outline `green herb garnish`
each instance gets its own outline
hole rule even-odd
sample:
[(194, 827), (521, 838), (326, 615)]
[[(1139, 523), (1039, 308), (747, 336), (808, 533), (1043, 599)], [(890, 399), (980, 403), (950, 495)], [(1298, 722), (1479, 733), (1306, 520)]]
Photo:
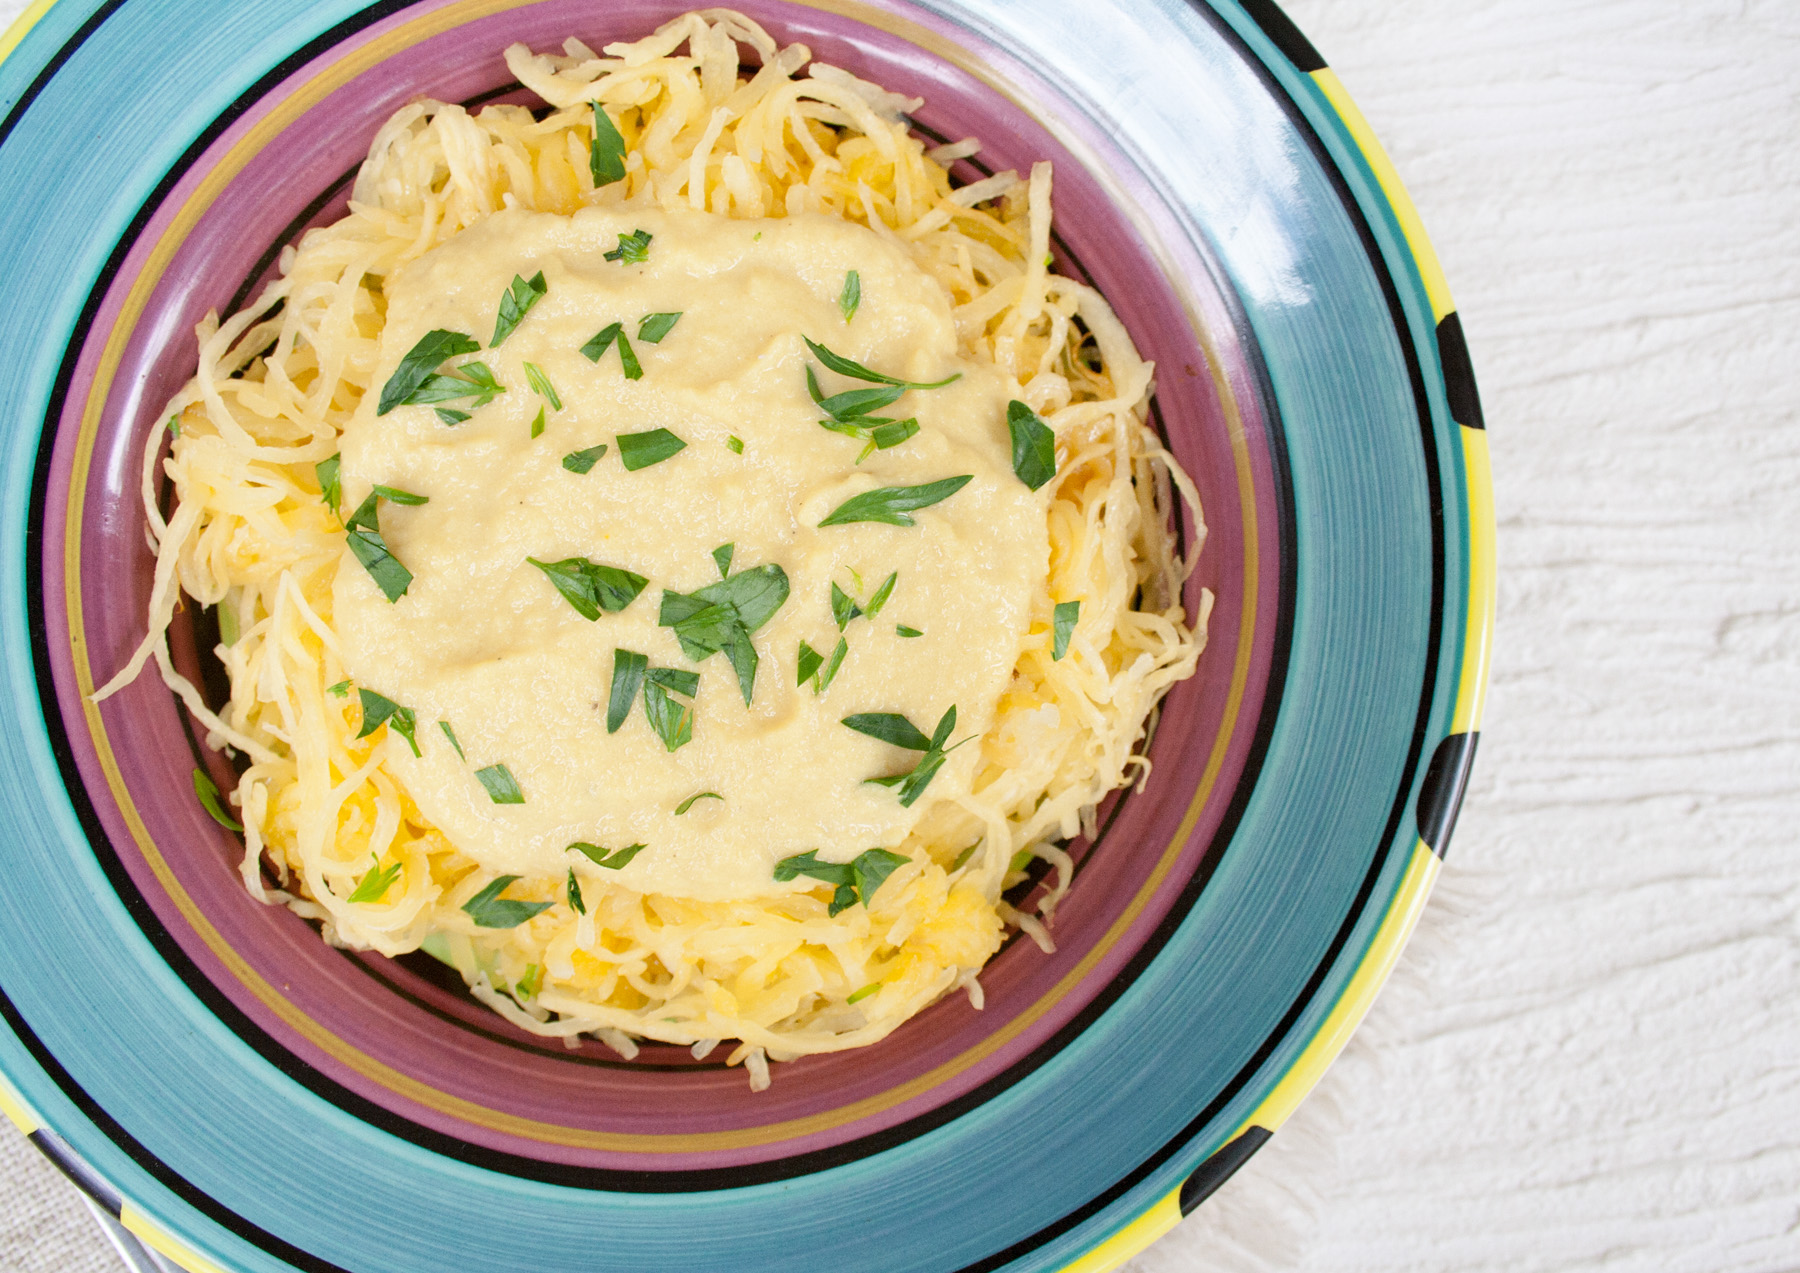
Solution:
[(402, 866), (398, 861), (384, 868), (375, 864), (361, 877), (346, 901), (352, 903), (373, 903), (379, 901), (401, 872)]
[(347, 678), (328, 687), (327, 692), (339, 697), (345, 697), (351, 684), (350, 680)]
[(897, 583), (897, 571), (893, 571), (884, 581), (876, 591), (863, 612), (872, 619), (878, 615), (890, 597)]
[(735, 543), (726, 543), (715, 548), (711, 554), (723, 579), (729, 577), (729, 568), (734, 555)]
[(622, 463), (628, 471), (637, 471), (668, 459), (687, 447), (687, 443), (666, 429), (660, 428), (643, 432), (619, 435), (616, 439)]
[(483, 406), (506, 391), (486, 363), (472, 360), (453, 369), (456, 374), (432, 374), (404, 400), (404, 404), (430, 404), (469, 398), (473, 407)]
[(196, 796), (204, 809), (217, 823), (229, 831), (243, 832), (243, 825), (230, 817), (225, 811), (219, 789), (204, 769), (194, 768), (192, 776), (192, 783)]
[(881, 988), (881, 982), (868, 984), (850, 995), (845, 1001), (847, 1005), (852, 1005), (876, 993)]
[(580, 348), (579, 352), (596, 364), (622, 333), (622, 324), (616, 322), (603, 327)]
[(877, 449), (890, 449), (917, 434), (919, 428), (916, 418), (898, 420), (869, 414), (890, 405), (907, 391), (903, 386), (885, 385), (872, 389), (848, 391), (828, 397), (824, 396), (812, 368), (809, 364), (806, 371), (809, 396), (827, 415), (818, 423), (827, 430), (862, 440), (867, 443), (856, 461), (858, 465)]
[(1024, 872), (1035, 856), (1030, 849), (1019, 849), (1009, 861), (1008, 874)]
[(956, 493), (972, 479), (972, 475), (963, 475), (920, 485), (877, 488), (853, 497), (843, 503), (820, 523), (820, 527), (861, 522), (874, 522), (898, 526), (911, 526), (916, 523), (907, 513), (936, 504)]
[(585, 915), (587, 911), (584, 900), (576, 875), (571, 867), (568, 871), (566, 886), (566, 894), (569, 906), (578, 914)]
[(623, 137), (610, 117), (597, 101), (590, 101), (594, 117), (593, 137), (589, 149), (590, 174), (596, 188), (615, 183), (624, 178), (626, 149)]
[(471, 418), (470, 413), (459, 410), (439, 407), (434, 409), (437, 416), (442, 424), (453, 427), (465, 422)]
[(384, 386), (379, 400), (377, 415), (384, 415), (399, 405), (422, 400), (415, 396), (433, 377), (436, 369), (451, 357), (478, 351), (481, 347), (474, 339), (462, 333), (434, 328), (425, 334), (403, 358)]
[(165, 425), (172, 438), (179, 438), (181, 434), (180, 417), (179, 413), (173, 413), (165, 423)]
[(622, 649), (615, 649), (613, 671), (607, 720), (608, 733), (616, 733), (628, 717), (633, 703), (643, 681), (648, 662), (645, 655)]
[(653, 344), (660, 343), (669, 333), (683, 315), (683, 312), (662, 312), (647, 315), (640, 319), (637, 336), (639, 340)]
[(844, 662), (848, 649), (847, 639), (840, 637), (815, 686), (815, 692), (821, 694), (827, 690)]
[(953, 872), (961, 869), (968, 861), (982, 841), (978, 840), (961, 850), (954, 860), (950, 869)]
[(907, 625), (902, 624), (896, 626), (896, 632), (899, 637), (904, 638), (917, 638), (923, 635), (922, 631)]
[(824, 662), (824, 655), (813, 649), (806, 641), (802, 640), (799, 644), (797, 662), (797, 686), (803, 685), (812, 678)]
[(579, 475), (584, 475), (593, 469), (595, 465), (606, 453), (609, 448), (605, 443), (593, 447), (573, 452), (563, 457), (562, 465), (566, 470)]
[(429, 497), (415, 494), (402, 489), (378, 484), (373, 487), (374, 494), (397, 504), (409, 506), (420, 506), (429, 502)]
[(602, 609), (615, 613), (623, 610), (640, 594), (649, 581), (645, 577), (624, 569), (595, 563), (583, 557), (574, 557), (551, 563), (527, 557), (527, 561), (544, 572), (562, 596), (585, 618), (591, 621), (597, 620)]
[(315, 465), (315, 472), (321, 487), (321, 500), (335, 515), (342, 498), (341, 487), (341, 454), (334, 454)]
[(528, 313), (547, 293), (547, 285), (541, 270), (529, 281), (516, 274), (499, 303), (494, 331), (489, 348), (498, 348)]
[(1054, 610), (1053, 623), (1053, 661), (1058, 661), (1066, 655), (1072, 635), (1078, 621), (1081, 604), (1079, 600), (1057, 603)]
[(638, 228), (629, 234), (619, 233), (617, 248), (603, 254), (605, 260), (616, 261), (626, 264), (644, 263), (647, 259), (649, 246), (653, 238), (650, 233)]
[(727, 441), (727, 445), (730, 450), (739, 455), (743, 454), (744, 448), (744, 441), (735, 435), (729, 435)]
[(237, 610), (229, 604), (222, 603), (215, 608), (218, 628), (221, 643), (228, 648), (235, 645), (240, 634)]
[(414, 576), (392, 553), (379, 531), (376, 493), (371, 492), (346, 524), (348, 546), (390, 602), (395, 602), (406, 593)]
[(669, 696), (667, 683), (657, 679), (656, 673), (667, 669), (655, 669), (646, 676), (643, 688), (643, 698), (646, 716), (653, 731), (663, 743), (667, 751), (672, 752), (692, 740), (693, 704), (680, 704)]
[(550, 908), (551, 902), (528, 902), (502, 898), (500, 894), (520, 877), (516, 875), (502, 875), (493, 880), (465, 903), (462, 908), (478, 927), (497, 928), (513, 928)]
[(545, 407), (541, 404), (530, 427), (530, 437), (534, 439), (542, 435), (546, 428), (547, 420)]
[(515, 986), (515, 997), (528, 998), (535, 997), (541, 989), (544, 970), (536, 963), (529, 963), (525, 974)]
[(659, 613), (659, 626), (672, 627), (686, 654), (697, 663), (722, 650), (732, 662), (746, 706), (751, 702), (758, 657), (750, 637), (785, 603), (789, 594), (789, 578), (780, 566), (772, 563), (739, 573), (687, 595), (664, 590)]
[(880, 785), (898, 788), (902, 805), (910, 807), (924, 791), (944, 763), (948, 753), (944, 745), (955, 726), (956, 708), (953, 704), (940, 719), (932, 736), (928, 738), (904, 716), (892, 713), (863, 713), (844, 718), (841, 723), (854, 730), (906, 749), (923, 753), (914, 768), (904, 773), (865, 780)]
[(527, 361), (522, 364), (529, 384), (533, 391), (548, 401), (552, 409), (560, 411), (563, 404), (548, 376), (540, 366), (532, 362)]
[(1013, 466), (1016, 475), (1030, 490), (1037, 491), (1056, 474), (1055, 435), (1024, 401), (1013, 400), (1008, 405), (1007, 420), (1012, 442)]
[(525, 804), (525, 798), (516, 780), (505, 763), (499, 763), (477, 770), (475, 775), (487, 791), (492, 802), (498, 804)]
[(876, 372), (853, 361), (836, 354), (825, 347), (809, 339), (803, 338), (810, 352), (829, 369), (841, 375), (867, 382), (896, 386), (908, 389), (932, 389), (942, 387), (960, 379), (961, 372), (936, 382), (912, 382)]
[(860, 277), (858, 271), (850, 270), (847, 274), (837, 302), (846, 324), (852, 320), (859, 306), (861, 297)]
[(788, 882), (803, 875), (836, 886), (827, 914), (834, 916), (860, 900), (866, 906), (893, 871), (910, 860), (907, 856), (877, 848), (866, 851), (849, 863), (836, 864), (818, 861), (816, 850), (782, 860), (773, 868), (776, 882)]
[(451, 725), (448, 721), (439, 721), (441, 730), (459, 757), (466, 761), (464, 750)]
[(604, 848), (587, 842), (573, 842), (567, 846), (568, 850), (578, 851), (602, 868), (619, 870), (647, 846), (641, 843), (637, 843), (611, 853)]
[(371, 690), (360, 688), (359, 693), (363, 718), (361, 729), (355, 737), (359, 739), (369, 736), (384, 723), (405, 739), (416, 757), (422, 755), (415, 738), (416, 718), (413, 711)]
[(831, 586), (830, 601), (831, 610), (838, 629), (841, 633), (851, 620), (864, 614), (862, 608), (834, 581)]
[(676, 808), (674, 812), (676, 816), (684, 815), (696, 802), (702, 799), (709, 799), (724, 800), (718, 792), (705, 791), (694, 794), (682, 801)]

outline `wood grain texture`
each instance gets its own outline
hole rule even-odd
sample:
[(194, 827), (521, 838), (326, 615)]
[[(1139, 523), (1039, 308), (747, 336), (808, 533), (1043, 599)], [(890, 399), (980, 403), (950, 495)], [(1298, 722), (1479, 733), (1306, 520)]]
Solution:
[(1787, 3), (1512, 0), (1290, 0), (1286, 7), (1356, 96), (1421, 208), (1462, 313), (1489, 423), (1499, 526), (1500, 602), (1494, 675), (1484, 738), (1438, 898), (1404, 968), (1343, 1060), (1270, 1147), (1194, 1218), (1130, 1267), (1138, 1273), (1247, 1268), (1332, 1271), (1800, 1269), (1799, 860), (1800, 692), (1800, 176), (1800, 7)]

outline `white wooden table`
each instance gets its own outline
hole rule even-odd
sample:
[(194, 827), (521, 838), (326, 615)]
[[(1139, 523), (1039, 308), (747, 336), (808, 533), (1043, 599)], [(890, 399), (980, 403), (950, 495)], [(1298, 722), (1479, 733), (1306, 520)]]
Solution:
[[(1349, 1051), (1269, 1147), (1179, 1230), (1129, 1266), (1136, 1273), (1286, 1269), (1322, 1273), (1574, 1270), (1794, 1273), (1800, 1265), (1800, 448), (1800, 2), (1772, 0), (1289, 0), (1288, 11), (1338, 71), (1394, 157), (1430, 228), (1462, 313), (1489, 421), (1500, 529), (1500, 606), (1494, 679), (1475, 778), (1436, 899), (1400, 970)], [(84, 1273), (121, 1267), (68, 1186), (20, 1138), (0, 1129), (0, 1270)]]

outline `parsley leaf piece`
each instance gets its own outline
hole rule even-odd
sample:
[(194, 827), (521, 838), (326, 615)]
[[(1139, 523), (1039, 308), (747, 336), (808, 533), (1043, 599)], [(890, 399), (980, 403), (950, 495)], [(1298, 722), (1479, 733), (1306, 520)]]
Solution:
[(348, 546), (390, 602), (395, 602), (406, 593), (413, 578), (412, 574), (392, 553), (379, 531), (377, 517), (377, 495), (372, 491), (346, 524)]
[(962, 868), (968, 861), (982, 841), (978, 840), (959, 852), (950, 869), (953, 872)]
[(692, 740), (693, 704), (679, 704), (670, 697), (663, 686), (647, 678), (642, 689), (646, 715), (653, 730), (662, 741), (667, 751), (672, 752)]
[(341, 483), (341, 454), (334, 454), (315, 465), (315, 472), (321, 487), (321, 500), (335, 515), (342, 500)]
[(467, 421), (471, 418), (470, 413), (459, 410), (439, 407), (434, 409), (437, 416), (442, 424), (453, 427)]
[(619, 233), (617, 248), (603, 254), (605, 260), (629, 264), (642, 263), (647, 260), (649, 246), (653, 238), (650, 233), (638, 228), (629, 234)]
[(676, 816), (684, 815), (696, 802), (702, 799), (724, 800), (722, 796), (718, 793), (710, 791), (705, 791), (694, 794), (682, 801), (676, 808), (674, 812)]
[(429, 497), (415, 494), (398, 488), (378, 484), (372, 488), (375, 494), (394, 503), (409, 506), (416, 506), (423, 505), (429, 502)]
[(744, 446), (743, 440), (735, 435), (729, 435), (727, 441), (727, 445), (730, 450), (739, 455), (743, 454)]
[(904, 624), (896, 625), (896, 632), (899, 637), (904, 638), (917, 638), (923, 635), (922, 631)]
[(173, 413), (164, 424), (173, 439), (181, 437), (180, 413)]
[(607, 722), (608, 733), (616, 733), (629, 716), (632, 705), (642, 684), (648, 662), (646, 655), (622, 649), (615, 649)]
[(570, 850), (578, 851), (602, 868), (619, 870), (647, 846), (641, 843), (637, 843), (620, 850), (610, 853), (603, 847), (584, 842), (573, 842), (566, 847)]
[(328, 687), (327, 692), (339, 697), (345, 697), (351, 684), (350, 680), (347, 678)]
[(909, 750), (924, 752), (932, 748), (934, 742), (902, 715), (894, 713), (859, 713), (842, 719), (842, 724), (860, 733)]
[(663, 312), (646, 315), (640, 320), (637, 334), (639, 340), (654, 344), (660, 343), (669, 333), (683, 315), (684, 312)]
[(527, 557), (527, 561), (544, 572), (562, 596), (585, 618), (591, 621), (597, 620), (602, 609), (616, 613), (626, 608), (647, 587), (648, 579), (629, 570), (595, 563), (583, 557), (574, 557), (551, 563)]
[(729, 578), (729, 568), (734, 555), (735, 543), (727, 543), (714, 548), (712, 556), (722, 578)]
[(829, 416), (841, 423), (853, 420), (894, 404), (907, 390), (904, 385), (884, 384), (874, 388), (851, 390), (826, 397), (823, 393), (812, 367), (809, 363), (806, 369), (808, 392), (815, 404)]
[(831, 863), (818, 860), (816, 850), (784, 859), (775, 865), (773, 875), (776, 882), (788, 882), (803, 875), (836, 887), (827, 914), (834, 916), (859, 900), (866, 906), (879, 888), (897, 867), (907, 862), (909, 858), (884, 849), (870, 849), (848, 863)]
[(425, 334), (403, 358), (384, 386), (379, 399), (377, 415), (385, 415), (399, 405), (415, 400), (414, 395), (443, 363), (453, 356), (479, 351), (480, 344), (463, 333), (434, 328)]
[(1030, 849), (1019, 849), (1009, 861), (1009, 873), (1019, 873), (1025, 871), (1035, 856)]
[(546, 408), (541, 404), (530, 427), (530, 437), (534, 439), (540, 436), (546, 429)]
[(235, 646), (240, 635), (237, 611), (230, 604), (220, 603), (215, 609), (220, 641), (226, 647)]
[(845, 1001), (847, 1005), (852, 1005), (876, 993), (881, 987), (880, 981), (864, 986), (847, 997)]
[(666, 429), (659, 428), (643, 432), (618, 435), (616, 440), (623, 465), (629, 471), (637, 471), (668, 459), (686, 447), (687, 443)]
[(890, 597), (897, 583), (897, 571), (893, 571), (880, 586), (871, 599), (865, 611), (866, 615), (872, 619), (877, 616)]
[(398, 861), (385, 867), (373, 866), (360, 879), (347, 899), (351, 903), (378, 903), (389, 887), (400, 875), (402, 867)]
[(563, 457), (562, 465), (566, 470), (579, 475), (584, 475), (593, 469), (598, 460), (604, 456), (609, 448), (605, 443), (593, 447), (573, 452)]
[(848, 648), (847, 640), (841, 636), (815, 687), (815, 692), (821, 694), (827, 690), (838, 672), (847, 654)]
[(1056, 474), (1055, 434), (1023, 401), (1013, 400), (1008, 403), (1007, 421), (1012, 441), (1012, 460), (1015, 473), (1030, 490), (1037, 491)]
[(847, 274), (837, 303), (847, 324), (852, 320), (859, 306), (861, 297), (860, 277), (858, 271), (850, 270)]
[(931, 389), (945, 386), (961, 378), (961, 372), (936, 382), (911, 382), (876, 372), (853, 361), (836, 354), (825, 347), (807, 338), (803, 338), (810, 352), (829, 369), (841, 375), (867, 382), (897, 386), (910, 389)]
[(803, 875), (830, 884), (839, 885), (852, 884), (852, 869), (849, 863), (838, 864), (818, 861), (816, 849), (781, 860), (774, 867), (773, 876), (776, 882), (789, 882)]
[(590, 101), (594, 117), (593, 137), (589, 149), (589, 164), (591, 177), (596, 188), (615, 183), (624, 178), (626, 149), (624, 139), (608, 114), (597, 101)]
[(509, 874), (497, 877), (465, 903), (462, 908), (478, 927), (497, 928), (513, 928), (550, 908), (552, 904), (547, 902), (529, 902), (502, 898), (499, 894), (521, 877)]
[(855, 496), (846, 501), (819, 523), (820, 527), (861, 522), (872, 522), (900, 526), (911, 526), (917, 524), (907, 513), (938, 503), (950, 497), (972, 480), (972, 475), (963, 475), (920, 485), (877, 488)]
[(572, 867), (568, 871), (566, 886), (566, 894), (569, 906), (578, 914), (585, 915), (588, 911), (576, 876)]
[(219, 788), (203, 768), (194, 768), (192, 776), (192, 783), (196, 796), (204, 809), (217, 823), (229, 831), (243, 832), (243, 825), (226, 814)]
[(833, 616), (839, 631), (843, 631), (850, 621), (864, 613), (860, 606), (834, 581), (831, 586), (830, 603)]
[(1081, 604), (1079, 600), (1057, 603), (1054, 611), (1053, 624), (1053, 646), (1052, 655), (1053, 661), (1060, 661), (1067, 653), (1071, 637), (1078, 621)]
[(478, 769), (475, 775), (487, 791), (492, 802), (498, 804), (525, 804), (525, 798), (516, 780), (504, 762)]
[(542, 967), (536, 963), (529, 963), (524, 975), (515, 986), (515, 997), (531, 998), (536, 996), (542, 987), (543, 973)]
[(516, 274), (499, 302), (494, 332), (488, 347), (497, 348), (508, 337), (528, 313), (548, 293), (544, 274), (541, 270), (529, 281)]
[(824, 656), (803, 640), (799, 643), (797, 662), (797, 675), (796, 686), (803, 685), (815, 675), (824, 662)]
[(466, 761), (464, 750), (451, 725), (448, 721), (440, 720), (439, 724), (441, 730), (459, 757)]
[(371, 690), (361, 687), (358, 691), (360, 697), (363, 719), (362, 727), (356, 737), (360, 739), (369, 736), (384, 723), (407, 741), (416, 758), (421, 755), (416, 739), (416, 717), (413, 711)]
[(910, 417), (902, 420), (886, 422), (873, 429), (869, 435), (869, 439), (877, 449), (886, 450), (902, 444), (919, 432), (919, 426), (916, 418)]
[(615, 322), (602, 328), (581, 347), (579, 352), (596, 364), (611, 345), (622, 333), (622, 324)]
[(628, 338), (622, 330), (617, 338), (622, 371), (626, 379), (635, 381), (643, 377), (643, 369)]
[(750, 638), (787, 600), (790, 588), (787, 575), (779, 565), (771, 563), (732, 576), (689, 595), (666, 590), (662, 597), (658, 625), (673, 628), (686, 654), (697, 662), (717, 652), (725, 652), (733, 665), (746, 706), (750, 705), (759, 658)]
[(853, 882), (865, 906), (893, 871), (910, 860), (907, 856), (883, 849), (877, 848), (865, 851), (852, 861)]
[(699, 673), (690, 670), (670, 668), (651, 668), (647, 674), (650, 682), (671, 691), (691, 698), (697, 694), (700, 677)]
[(552, 409), (560, 411), (563, 405), (557, 392), (544, 370), (537, 364), (527, 361), (523, 363), (528, 383), (533, 391), (547, 400)]

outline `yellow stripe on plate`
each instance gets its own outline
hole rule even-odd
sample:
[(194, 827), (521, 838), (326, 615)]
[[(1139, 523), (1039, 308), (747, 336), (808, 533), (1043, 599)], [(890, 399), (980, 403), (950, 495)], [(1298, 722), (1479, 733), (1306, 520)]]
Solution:
[(1319, 1031), (1267, 1098), (1226, 1141), (1234, 1138), (1253, 1125), (1274, 1133), (1300, 1103), (1349, 1040), (1390, 973), (1427, 900), (1441, 861), (1422, 840), (1416, 840), (1411, 863), (1396, 895), (1368, 951)]
[(224, 1269), (201, 1256), (165, 1232), (127, 1201), (122, 1205), (120, 1220), (123, 1226), (156, 1252), (190, 1273), (227, 1273)]
[(29, 1136), (39, 1129), (40, 1124), (10, 1085), (4, 1078), (0, 1078), (0, 1109), (23, 1134)]
[(1176, 1226), (1182, 1218), (1179, 1199), (1180, 1191), (1178, 1187), (1097, 1247), (1063, 1268), (1059, 1273), (1112, 1273)]
[(50, 9), (55, 0), (34, 0), (13, 22), (0, 37), (0, 62), (13, 52), (35, 25)]
[(1451, 733), (1474, 732), (1480, 728), (1488, 679), (1496, 606), (1496, 532), (1487, 431), (1459, 425), (1464, 451), (1465, 492), (1469, 527), (1467, 616), (1463, 659)]
[(1434, 324), (1453, 311), (1454, 307), (1444, 273), (1415, 206), (1390, 158), (1342, 83), (1330, 68), (1312, 72), (1312, 78), (1337, 112), (1354, 139), (1388, 199), (1413, 254), (1432, 307)]

